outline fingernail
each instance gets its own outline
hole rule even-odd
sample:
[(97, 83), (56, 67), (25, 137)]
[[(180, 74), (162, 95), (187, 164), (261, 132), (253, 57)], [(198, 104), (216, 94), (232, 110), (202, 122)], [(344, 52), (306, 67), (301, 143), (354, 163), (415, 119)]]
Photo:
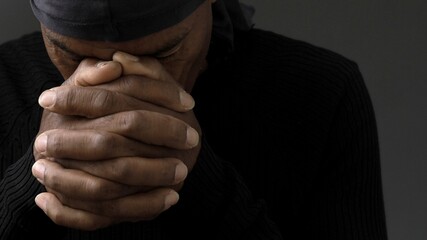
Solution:
[(188, 127), (187, 130), (187, 145), (191, 147), (196, 147), (199, 142), (199, 136), (198, 132), (194, 129), (190, 127)]
[(194, 108), (195, 104), (195, 102), (192, 96), (186, 92), (185, 91), (181, 91), (180, 94), (180, 99), (181, 103), (184, 107), (185, 109), (190, 110)]
[(45, 168), (44, 164), (38, 161), (36, 162), (35, 162), (32, 168), (32, 172), (34, 176), (35, 177), (36, 177), (42, 184), (44, 180)]
[(181, 163), (180, 163), (176, 166), (175, 173), (175, 183), (179, 183), (183, 181), (186, 177), (188, 172), (188, 170), (185, 164)]
[(56, 100), (56, 94), (55, 92), (51, 90), (46, 90), (48, 91), (44, 91), (39, 98), (39, 105), (45, 108), (48, 108), (54, 105)]
[(177, 203), (179, 199), (179, 196), (177, 192), (173, 191), (172, 191), (166, 196), (165, 201), (165, 206), (164, 210), (170, 209), (169, 208)]
[(139, 58), (130, 54), (124, 52), (120, 52), (121, 55), (126, 59), (130, 61), (137, 62), (139, 61)]
[(98, 62), (96, 66), (97, 68), (101, 68), (109, 64), (111, 62), (109, 61), (100, 61), (102, 62)]
[(35, 197), (35, 199), (36, 205), (40, 208), (45, 212), (46, 212), (47, 199), (46, 198), (43, 194), (40, 194)]
[(42, 134), (38, 136), (35, 142), (35, 147), (38, 152), (42, 154), (46, 152), (47, 146), (47, 136), (46, 134)]

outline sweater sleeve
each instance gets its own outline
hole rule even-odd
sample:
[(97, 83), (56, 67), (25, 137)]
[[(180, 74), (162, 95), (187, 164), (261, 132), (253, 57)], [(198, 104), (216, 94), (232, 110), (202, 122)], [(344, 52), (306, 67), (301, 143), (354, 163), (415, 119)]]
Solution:
[[(24, 156), (10, 166), (6, 171), (0, 183), (0, 239), (6, 240), (9, 239), (25, 239), (25, 235), (29, 233), (30, 228), (35, 230), (34, 226), (42, 224), (39, 220), (43, 220), (43, 218), (38, 219), (37, 222), (30, 222), (32, 214), (43, 214), (35, 205), (34, 198), (43, 188), (41, 184), (32, 176), (31, 171), (32, 164), (34, 160), (32, 153), (32, 144), (28, 149)], [(48, 219), (45, 216), (44, 219)]]
[(38, 130), (41, 113), (41, 109), (36, 102), (40, 92), (57, 84), (53, 75), (47, 74), (52, 70), (49, 66), (49, 61), (45, 52), (40, 34), (36, 33), (4, 44), (0, 46), (0, 100), (1, 104), (0, 109), (0, 225), (0, 239), (4, 240), (13, 239), (29, 239), (35, 236), (42, 236), (49, 237), (51, 233), (55, 232), (55, 228), (50, 228), (51, 221), (35, 204), (34, 199), (37, 194), (44, 190), (43, 186), (33, 177), (31, 169), (34, 162), (33, 151), (33, 143), (34, 137)]
[[(224, 161), (217, 156), (209, 145), (205, 137), (202, 137), (202, 149), (197, 163), (186, 182), (181, 194), (181, 200), (174, 210), (182, 213), (174, 215), (180, 217), (179, 221), (183, 221), (182, 216), (186, 218), (184, 225), (188, 226), (192, 229), (188, 232), (188, 227), (179, 226), (175, 233), (181, 231), (178, 235), (189, 237), (189, 234), (194, 234), (194, 239), (200, 238), (209, 239), (282, 239), (281, 234), (276, 225), (268, 216), (265, 201), (255, 199), (243, 181), (241, 177), (229, 162)], [(169, 221), (176, 224), (177, 221)]]
[(387, 239), (381, 176), (379, 147), (376, 123), (373, 106), (363, 79), (357, 65), (353, 63), (344, 70), (347, 77), (344, 81), (344, 93), (338, 106), (331, 125), (324, 155), (322, 162), (326, 163), (320, 168), (322, 174), (316, 179), (315, 190), (311, 200), (310, 209), (312, 213), (309, 226), (317, 239), (353, 239), (374, 240)]
[(24, 156), (23, 156), (6, 170), (0, 185), (0, 239), (5, 240), (14, 240), (29, 239), (35, 236), (51, 237), (55, 238), (63, 234), (62, 227), (56, 225), (45, 215), (43, 211), (36, 206), (34, 200), (35, 196), (40, 192), (45, 191), (43, 186), (32, 176), (31, 170), (34, 159), (32, 152), (33, 145), (31, 144)]

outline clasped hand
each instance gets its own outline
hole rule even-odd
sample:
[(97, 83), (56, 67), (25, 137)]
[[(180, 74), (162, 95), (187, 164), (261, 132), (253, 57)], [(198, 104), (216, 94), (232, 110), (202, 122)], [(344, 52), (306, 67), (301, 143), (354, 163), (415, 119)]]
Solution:
[(36, 196), (36, 203), (56, 224), (83, 230), (94, 230), (125, 221), (151, 220), (178, 202), (178, 193), (188, 173), (194, 165), (200, 150), (200, 127), (193, 113), (194, 101), (179, 85), (156, 59), (146, 57), (136, 58), (125, 53), (118, 52), (113, 55), (113, 61), (104, 62), (94, 59), (84, 59), (72, 76), (60, 86), (43, 92), (39, 99), (39, 103), (44, 109), (39, 132), (34, 145), (35, 163), (32, 170), (34, 176), (45, 186), (46, 191)]

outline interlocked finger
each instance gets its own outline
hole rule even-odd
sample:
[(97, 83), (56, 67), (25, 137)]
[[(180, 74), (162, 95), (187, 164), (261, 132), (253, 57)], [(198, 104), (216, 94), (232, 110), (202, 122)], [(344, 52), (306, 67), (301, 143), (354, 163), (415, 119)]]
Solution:
[(45, 192), (36, 196), (35, 200), (36, 204), (40, 207), (51, 220), (58, 225), (81, 230), (91, 231), (103, 228), (116, 223), (114, 219), (103, 216), (96, 215), (89, 212), (71, 208), (65, 205), (52, 193)]
[(127, 53), (118, 51), (113, 56), (113, 60), (121, 64), (122, 65), (123, 75), (139, 75), (147, 77), (152, 79), (171, 82), (175, 83), (175, 80), (173, 78), (166, 70), (163, 66), (156, 58), (143, 56), (139, 57), (134, 56)]
[(145, 77), (132, 74), (123, 76), (107, 84), (101, 84), (96, 86), (96, 87), (119, 93), (136, 98), (142, 101), (146, 101), (179, 112), (186, 112), (192, 109), (195, 105), (194, 98), (174, 82), (168, 81), (161, 81)]
[(171, 186), (179, 183), (186, 178), (188, 170), (185, 164), (180, 161), (180, 160), (172, 158), (165, 158), (161, 159), (155, 158), (147, 158), (127, 157), (125, 158), (118, 158), (106, 160), (94, 161), (83, 161), (64, 159), (56, 159), (55, 161), (61, 164), (64, 168), (71, 169), (77, 169), (89, 173), (89, 174), (120, 183), (133, 186), (145, 186), (149, 187), (162, 186)]
[(79, 124), (73, 124), (70, 119), (70, 129), (77, 130), (86, 130), (90, 129), (110, 132), (118, 134), (132, 139), (150, 144), (175, 148), (176, 149), (190, 149), (194, 147), (198, 144), (199, 138), (198, 132), (182, 120), (176, 118), (166, 114), (142, 110), (135, 111), (121, 112), (116, 114), (112, 114), (105, 117), (83, 121), (79, 119)]
[(82, 130), (78, 131), (62, 129), (56, 129), (47, 131), (37, 137), (34, 145), (37, 153), (47, 158), (60, 159), (91, 160), (96, 160), (109, 159), (123, 157), (131, 157), (138, 156), (150, 158), (163, 158), (177, 155), (176, 150), (159, 146), (154, 146), (124, 137), (120, 135), (104, 131), (90, 130)]
[(128, 220), (128, 219), (151, 220), (158, 216), (162, 212), (166, 210), (175, 204), (176, 204), (179, 198), (178, 194), (173, 190), (166, 188), (159, 188), (146, 192), (142, 192), (130, 195), (115, 199), (104, 201), (83, 201), (71, 198), (61, 198), (60, 200), (64, 205), (71, 206), (75, 209), (83, 210), (97, 215), (109, 217), (117, 219)]
[(97, 59), (87, 58), (82, 61), (79, 65), (75, 71), (62, 85), (81, 86), (93, 86), (105, 83), (110, 82), (118, 78), (122, 75), (122, 67), (120, 63), (113, 61), (101, 61)]
[(50, 191), (54, 191), (64, 197), (71, 196), (76, 199), (87, 200), (109, 200), (135, 193), (140, 191), (140, 187), (125, 185), (105, 179), (94, 176), (79, 170), (71, 169), (67, 169), (55, 162), (46, 160), (38, 160), (33, 166), (32, 171), (33, 175)]
[(41, 106), (50, 111), (63, 115), (72, 115), (90, 118), (95, 118), (109, 115), (110, 114), (125, 111), (140, 109), (154, 109), (154, 106), (148, 103), (140, 101), (134, 98), (115, 92), (102, 89), (72, 86), (66, 87), (57, 87), (43, 92), (39, 99), (39, 102)]

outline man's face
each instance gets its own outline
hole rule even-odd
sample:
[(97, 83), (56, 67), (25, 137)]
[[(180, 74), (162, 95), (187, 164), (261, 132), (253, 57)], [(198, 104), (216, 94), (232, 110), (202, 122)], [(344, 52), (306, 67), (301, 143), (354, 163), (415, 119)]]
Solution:
[(61, 35), (51, 31), (43, 26), (41, 27), (46, 48), (49, 55), (53, 63), (58, 69), (65, 79), (70, 77), (84, 58), (95, 58), (103, 60), (111, 60), (113, 55), (117, 51), (122, 51), (137, 56), (151, 56), (157, 58), (165, 67), (169, 72), (187, 91), (191, 91), (195, 80), (206, 66), (206, 56), (209, 48), (212, 26), (212, 16), (211, 5), (212, 1), (205, 1), (198, 9), (180, 23), (164, 30), (135, 40), (114, 43), (82, 40)]

